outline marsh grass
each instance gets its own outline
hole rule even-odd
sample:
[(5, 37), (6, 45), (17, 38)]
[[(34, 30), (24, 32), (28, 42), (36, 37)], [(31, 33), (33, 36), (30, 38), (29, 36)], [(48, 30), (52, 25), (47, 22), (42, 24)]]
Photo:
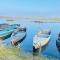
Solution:
[[(12, 47), (14, 48), (8, 48), (0, 47), (0, 60), (49, 60), (47, 57), (36, 55), (38, 56), (35, 56), (31, 54), (22, 52), (20, 48)], [(50, 59), (50, 60), (54, 60), (55, 59)]]
[(32, 60), (32, 56), (31, 55), (27, 55), (23, 54), (22, 53), (19, 48), (14, 47), (12, 48), (8, 48), (0, 47), (0, 60), (28, 60), (28, 59)]
[(40, 56), (36, 55), (38, 56), (33, 56), (33, 60), (60, 60), (60, 59), (55, 57), (49, 56), (44, 56), (42, 55)]

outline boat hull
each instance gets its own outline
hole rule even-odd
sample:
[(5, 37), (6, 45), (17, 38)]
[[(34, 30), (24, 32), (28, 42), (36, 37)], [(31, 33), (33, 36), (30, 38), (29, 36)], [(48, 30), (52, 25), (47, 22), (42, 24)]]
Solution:
[(4, 40), (12, 36), (10, 35), (12, 34), (14, 30), (9, 30), (11, 31), (4, 31), (0, 32), (1, 33), (0, 36), (1, 39)]
[(35, 46), (33, 46), (33, 52), (37, 53), (38, 51), (39, 53), (39, 50), (43, 51), (48, 45), (48, 44), (50, 40), (49, 38), (47, 41), (45, 41), (44, 45), (42, 42), (43, 45), (38, 48), (35, 48)]
[(10, 37), (11, 37), (12, 32), (4, 36), (0, 37), (3, 41), (4, 40)]
[(17, 46), (26, 38), (27, 32), (26, 34), (26, 30), (25, 27), (23, 31), (23, 29), (21, 30), (16, 34), (15, 35), (13, 34), (15, 33), (11, 34), (15, 36), (10, 36), (13, 37), (11, 41), (11, 42), (13, 46)]
[[(45, 32), (43, 31), (44, 32), (42, 35), (41, 31), (39, 31), (37, 35), (35, 35), (35, 37), (33, 38), (33, 52), (38, 52), (39, 50), (43, 50), (44, 47), (47, 46), (48, 43), (49, 43), (51, 35), (50, 35), (50, 31), (47, 32), (47, 34), (45, 34)], [(40, 34), (38, 35), (38, 34)], [(45, 36), (45, 35), (47, 35)]]
[(60, 52), (60, 41), (58, 40), (56, 40), (56, 46), (59, 52)]

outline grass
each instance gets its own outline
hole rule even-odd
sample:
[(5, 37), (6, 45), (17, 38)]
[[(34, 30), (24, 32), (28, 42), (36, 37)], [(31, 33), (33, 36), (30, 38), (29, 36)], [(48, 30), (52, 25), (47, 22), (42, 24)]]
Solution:
[(35, 56), (34, 55), (33, 60), (60, 60), (60, 59), (54, 57), (48, 56), (50, 57), (46, 56)]
[[(21, 49), (15, 47), (11, 48), (8, 48), (0, 47), (0, 60), (50, 60), (46, 57), (42, 56), (34, 56), (30, 54), (26, 53), (23, 52), (22, 54)], [(56, 60), (54, 59), (49, 59), (52, 60)]]
[(29, 55), (22, 54), (22, 51), (21, 53), (19, 48), (12, 47), (14, 48), (8, 48), (0, 47), (0, 60), (28, 60), (28, 59), (32, 60), (32, 56), (27, 56)]

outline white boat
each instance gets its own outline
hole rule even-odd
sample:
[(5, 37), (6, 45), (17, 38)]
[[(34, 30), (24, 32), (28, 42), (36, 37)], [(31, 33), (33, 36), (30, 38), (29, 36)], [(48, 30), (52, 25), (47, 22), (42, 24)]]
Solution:
[(49, 29), (45, 30), (38, 31), (38, 33), (34, 36), (33, 41), (33, 51), (35, 51), (37, 49), (41, 48), (46, 45), (49, 41), (50, 40), (51, 32)]

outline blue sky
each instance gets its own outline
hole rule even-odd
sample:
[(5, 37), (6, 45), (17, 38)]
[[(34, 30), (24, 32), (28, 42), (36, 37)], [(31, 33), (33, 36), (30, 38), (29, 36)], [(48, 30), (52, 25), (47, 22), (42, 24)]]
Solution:
[(60, 17), (60, 0), (0, 0), (0, 15), (7, 15), (11, 16), (9, 15), (14, 16), (27, 16), (40, 17)]

